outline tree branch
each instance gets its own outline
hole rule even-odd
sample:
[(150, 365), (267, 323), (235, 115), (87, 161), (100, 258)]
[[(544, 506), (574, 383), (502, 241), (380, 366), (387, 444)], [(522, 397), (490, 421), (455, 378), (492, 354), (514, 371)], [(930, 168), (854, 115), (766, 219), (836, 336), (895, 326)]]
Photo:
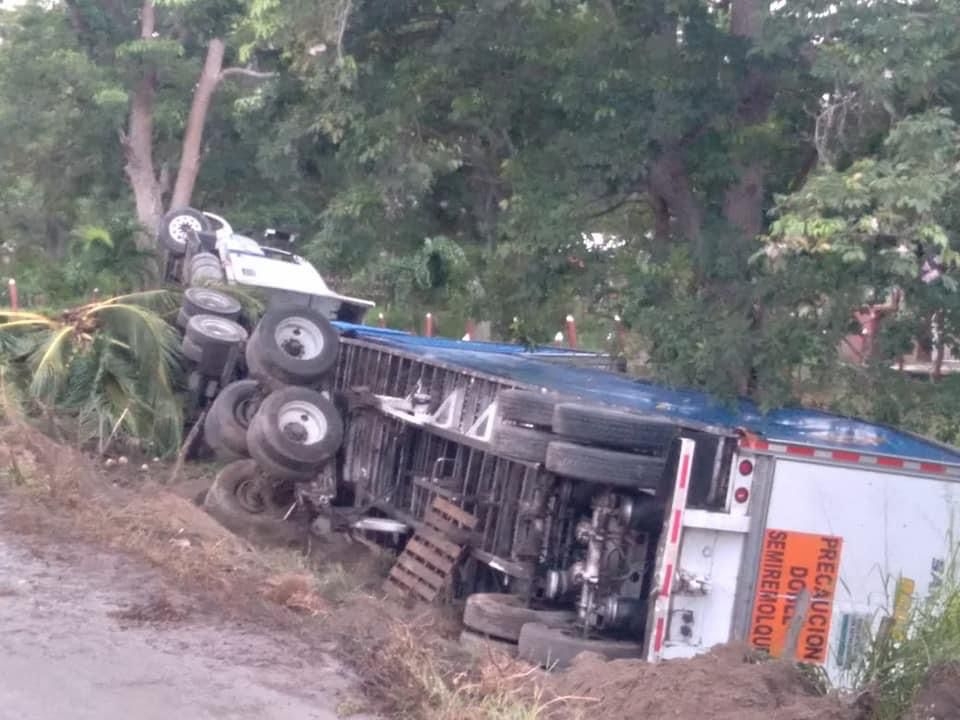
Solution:
[(230, 77), (238, 76), (259, 79), (268, 79), (276, 76), (276, 72), (262, 72), (250, 68), (236, 67), (230, 67), (222, 70), (219, 75), (219, 80), (224, 80)]

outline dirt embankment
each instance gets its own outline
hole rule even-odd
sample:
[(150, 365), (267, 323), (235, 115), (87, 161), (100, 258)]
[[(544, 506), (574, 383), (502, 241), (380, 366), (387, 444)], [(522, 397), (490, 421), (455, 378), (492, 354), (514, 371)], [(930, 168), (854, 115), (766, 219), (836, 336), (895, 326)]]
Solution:
[(728, 646), (691, 659), (662, 662), (656, 665), (636, 660), (607, 661), (593, 654), (582, 654), (568, 670), (551, 678), (548, 685), (555, 694), (593, 699), (581, 702), (591, 717), (607, 720), (634, 720), (638, 718), (670, 718), (674, 720), (842, 720), (855, 720), (856, 716), (847, 702), (817, 694), (795, 665), (774, 661), (752, 662), (750, 653), (743, 648)]

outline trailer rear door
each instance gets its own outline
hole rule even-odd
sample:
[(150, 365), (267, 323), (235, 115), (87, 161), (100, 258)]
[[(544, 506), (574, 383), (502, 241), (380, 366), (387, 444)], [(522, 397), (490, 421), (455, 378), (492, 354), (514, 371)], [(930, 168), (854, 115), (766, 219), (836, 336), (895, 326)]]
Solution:
[[(762, 527), (748, 536), (743, 573), (750, 614), (739, 623), (752, 645), (800, 660), (824, 665), (834, 682), (843, 683), (856, 663), (868, 637), (877, 630), (882, 617), (904, 612), (905, 603), (927, 596), (958, 549), (957, 522), (960, 518), (960, 483), (940, 472), (938, 477), (889, 472), (859, 464), (842, 465), (776, 458)], [(872, 458), (875, 467), (884, 464)]]

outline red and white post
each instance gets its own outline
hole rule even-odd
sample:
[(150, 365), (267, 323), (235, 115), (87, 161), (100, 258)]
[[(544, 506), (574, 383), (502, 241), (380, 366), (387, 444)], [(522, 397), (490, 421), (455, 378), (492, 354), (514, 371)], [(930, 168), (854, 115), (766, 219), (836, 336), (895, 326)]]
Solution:
[(578, 340), (575, 319), (573, 315), (566, 315), (567, 343), (570, 348), (578, 348)]
[(19, 300), (17, 284), (15, 278), (10, 278), (8, 281), (8, 285), (10, 304), (11, 309), (15, 310), (19, 310)]

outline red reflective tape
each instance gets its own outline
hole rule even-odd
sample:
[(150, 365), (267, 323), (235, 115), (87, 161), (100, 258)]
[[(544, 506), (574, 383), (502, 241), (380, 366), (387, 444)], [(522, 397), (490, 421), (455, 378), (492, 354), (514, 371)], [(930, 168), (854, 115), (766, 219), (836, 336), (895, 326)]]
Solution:
[(808, 457), (811, 457), (815, 455), (815, 449), (811, 447), (797, 446), (786, 446), (786, 453), (792, 455), (796, 455)]
[(674, 512), (671, 530), (670, 542), (674, 544), (678, 542), (682, 518), (682, 510), (677, 508)]
[(665, 621), (662, 617), (657, 620), (655, 631), (654, 646), (654, 650), (657, 654), (662, 650), (663, 644), (665, 625)]
[(877, 457), (877, 464), (882, 466), (902, 468), (904, 465), (904, 461), (900, 459), (896, 458), (886, 457)]
[(673, 572), (673, 564), (667, 564), (665, 568), (665, 572), (660, 594), (663, 597), (669, 598), (672, 584)]
[(690, 463), (690, 455), (684, 455), (682, 459), (680, 476), (679, 481), (679, 489), (685, 489), (687, 485), (689, 475)]
[(839, 461), (852, 462), (859, 462), (861, 457), (859, 453), (847, 451), (842, 451), (836, 450), (832, 452), (832, 459)]
[(935, 463), (921, 463), (920, 467), (922, 471), (938, 473), (945, 473), (947, 468), (943, 465)]

